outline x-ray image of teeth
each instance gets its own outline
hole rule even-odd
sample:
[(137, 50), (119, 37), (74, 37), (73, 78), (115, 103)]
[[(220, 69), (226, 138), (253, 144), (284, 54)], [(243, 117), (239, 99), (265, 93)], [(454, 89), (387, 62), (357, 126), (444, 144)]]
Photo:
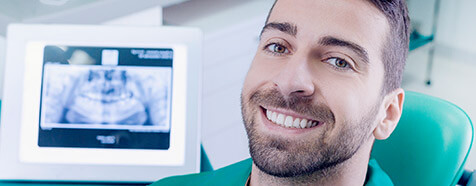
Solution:
[(98, 66), (94, 67), (88, 66), (77, 66), (54, 64), (45, 64), (42, 104), (42, 109), (45, 126), (49, 123), (76, 124), (127, 125), (160, 126), (168, 126), (170, 113), (169, 97), (171, 74), (171, 68), (123, 68)]

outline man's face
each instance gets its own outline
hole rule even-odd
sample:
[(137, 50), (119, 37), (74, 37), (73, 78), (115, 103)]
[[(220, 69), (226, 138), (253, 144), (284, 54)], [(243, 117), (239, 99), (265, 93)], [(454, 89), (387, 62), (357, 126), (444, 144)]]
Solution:
[(268, 174), (283, 177), (305, 175), (337, 165), (352, 157), (359, 149), (361, 145), (373, 140), (372, 132), (376, 125), (376, 114), (382, 112), (381, 99), (381, 91), (384, 74), (381, 52), (388, 30), (388, 24), (383, 14), (366, 0), (278, 0), (262, 33), (257, 52), (246, 78), (242, 93), (242, 113), (249, 139), (250, 152), (256, 166)]

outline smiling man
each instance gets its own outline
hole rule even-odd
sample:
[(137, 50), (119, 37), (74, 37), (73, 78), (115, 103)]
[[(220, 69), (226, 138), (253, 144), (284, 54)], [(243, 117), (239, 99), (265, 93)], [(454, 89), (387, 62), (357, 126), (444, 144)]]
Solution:
[(242, 113), (245, 127), (248, 135), (251, 160), (246, 160), (212, 172), (167, 178), (156, 183), (167, 185), (175, 184), (210, 185), (388, 185), (393, 185), (390, 179), (380, 168), (375, 160), (369, 160), (373, 142), (389, 137), (400, 119), (404, 97), (404, 92), (400, 87), (409, 41), (409, 20), (405, 0), (277, 0), (271, 10), (261, 34), (259, 46), (245, 81), (242, 93)]

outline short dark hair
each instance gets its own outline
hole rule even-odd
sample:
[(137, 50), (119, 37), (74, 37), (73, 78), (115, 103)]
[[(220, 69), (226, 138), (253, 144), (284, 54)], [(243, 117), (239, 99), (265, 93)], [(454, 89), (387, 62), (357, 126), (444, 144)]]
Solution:
[(400, 87), (401, 85), (404, 68), (409, 48), (410, 26), (410, 20), (407, 7), (405, 0), (369, 0), (372, 4), (380, 10), (386, 17), (390, 27), (389, 33), (387, 36), (387, 40), (384, 45), (382, 51), (382, 59), (384, 66), (384, 70), (385, 74), (384, 78), (383, 93), (386, 94)]
[[(384, 14), (390, 26), (388, 35), (382, 49), (382, 59), (384, 67), (384, 83), (382, 89), (383, 95), (387, 94), (401, 86), (402, 78), (409, 47), (410, 27), (410, 20), (408, 13), (407, 5), (405, 0), (366, 0), (371, 3)], [(268, 22), (270, 15), (275, 5), (278, 0), (275, 1), (268, 14), (266, 21), (266, 23)]]

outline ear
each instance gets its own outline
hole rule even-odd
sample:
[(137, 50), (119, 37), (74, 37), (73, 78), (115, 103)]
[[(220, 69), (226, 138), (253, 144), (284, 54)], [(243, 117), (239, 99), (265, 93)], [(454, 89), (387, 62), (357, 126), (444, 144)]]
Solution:
[(402, 113), (403, 105), (405, 95), (404, 90), (400, 88), (390, 93), (385, 96), (382, 102), (382, 106), (384, 107), (384, 111), (382, 119), (378, 123), (376, 127), (373, 132), (375, 138), (379, 140), (383, 140), (389, 137), (396, 127), (400, 119)]

